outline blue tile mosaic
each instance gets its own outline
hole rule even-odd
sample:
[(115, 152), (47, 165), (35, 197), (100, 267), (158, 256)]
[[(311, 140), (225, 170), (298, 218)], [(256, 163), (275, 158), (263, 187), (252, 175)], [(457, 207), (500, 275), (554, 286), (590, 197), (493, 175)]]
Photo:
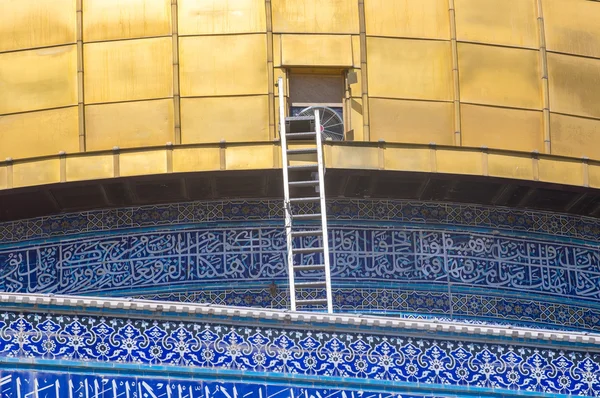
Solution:
[[(63, 397), (76, 398), (118, 398), (237, 398), (419, 398), (425, 395), (412, 395), (350, 390), (342, 388), (312, 388), (238, 382), (220, 382), (194, 379), (133, 377), (129, 376), (72, 374), (53, 372), (3, 372), (0, 381), (0, 395), (4, 398), (59, 398)], [(427, 398), (436, 398), (436, 395), (426, 394)]]
[(202, 322), (116, 318), (111, 316), (83, 316), (42, 313), (21, 314), (4, 311), (0, 317), (0, 358), (40, 359), (82, 361), (91, 365), (102, 363), (138, 364), (148, 366), (172, 366), (211, 369), (225, 369), (283, 375), (319, 376), (444, 386), (485, 388), (592, 396), (600, 395), (600, 353), (524, 343), (479, 342), (468, 336), (450, 339), (411, 337), (389, 331), (384, 334), (330, 331), (258, 326), (221, 324)]
[[(576, 328), (600, 329), (600, 251), (595, 243), (576, 243), (531, 233), (518, 236), (479, 229), (456, 230), (447, 226), (432, 225), (428, 228), (397, 223), (379, 226), (352, 221), (336, 221), (330, 232), (335, 308), (346, 311), (368, 311), (403, 312), (503, 319)], [(46, 242), (4, 244), (0, 251), (0, 291), (11, 292), (131, 296), (172, 300), (186, 292), (199, 295), (201, 302), (279, 308), (287, 307), (285, 243), (283, 228), (262, 225), (260, 221), (246, 221), (244, 226), (224, 226), (218, 223), (206, 226), (175, 225), (84, 236), (76, 234)], [(297, 246), (308, 247), (320, 244), (313, 237), (297, 240)], [(321, 254), (304, 254), (303, 263), (321, 263)], [(267, 287), (276, 283), (278, 291), (275, 295)]]
[[(328, 216), (332, 220), (388, 221), (419, 224), (435, 224), (455, 226), (481, 227), (503, 230), (548, 234), (556, 236), (588, 240), (596, 242), (600, 241), (600, 220), (595, 218), (538, 211), (461, 204), (392, 200), (339, 200), (328, 200)], [(35, 239), (132, 228), (213, 222), (266, 220), (283, 221), (282, 200), (232, 200), (230, 201), (192, 202), (138, 207), (100, 210), (0, 223), (0, 243), (14, 242)]]
[[(432, 319), (477, 322), (483, 324), (519, 325), (530, 327), (539, 327), (566, 330), (600, 330), (600, 311), (593, 308), (586, 308), (580, 305), (571, 305), (516, 298), (510, 298), (479, 294), (468, 294), (413, 290), (398, 288), (348, 288), (333, 288), (333, 299), (335, 312), (352, 313), (368, 313), (394, 315), (409, 318)], [(151, 293), (132, 296), (141, 299), (239, 306), (282, 309), (290, 308), (286, 290), (278, 290), (275, 294), (268, 288), (258, 289), (219, 289), (203, 291), (191, 291), (167, 293)], [(300, 297), (308, 298), (302, 291)]]
[[(377, 312), (516, 322), (584, 329), (600, 330), (600, 253), (597, 242), (600, 232), (597, 220), (548, 213), (464, 205), (380, 200), (330, 200), (332, 268), (335, 308), (342, 311)], [(283, 234), (280, 201), (256, 201), (201, 202), (94, 211), (0, 224), (0, 291), (15, 292), (127, 296), (278, 308), (287, 308), (285, 241)], [(306, 247), (318, 244), (315, 240), (305, 238), (295, 243)], [(318, 254), (309, 254), (303, 263), (322, 262)], [(275, 295), (268, 286), (276, 283)]]
[[(162, 231), (81, 238), (0, 250), (0, 290), (10, 292), (77, 294), (178, 286), (232, 281), (259, 281), (286, 280), (284, 232), (282, 228), (263, 228), (250, 225), (243, 227), (190, 229), (182, 231)], [(577, 299), (600, 303), (600, 250), (595, 246), (553, 242), (533, 237), (518, 238), (478, 232), (443, 231), (402, 226), (382, 228), (338, 225), (331, 228), (332, 277), (340, 282), (349, 280), (381, 282), (460, 286)], [(317, 238), (299, 238), (295, 247), (309, 247), (319, 245)], [(321, 254), (304, 254), (303, 264), (322, 262)]]

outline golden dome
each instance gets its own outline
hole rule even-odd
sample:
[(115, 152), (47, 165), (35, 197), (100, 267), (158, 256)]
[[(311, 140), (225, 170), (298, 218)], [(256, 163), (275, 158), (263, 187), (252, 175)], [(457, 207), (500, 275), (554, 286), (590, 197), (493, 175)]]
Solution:
[(174, 172), (279, 168), (277, 143), (278, 106), (276, 80), (285, 76), (288, 110), (316, 101), (337, 107), (345, 122), (346, 139), (354, 144), (327, 143), (326, 154), (329, 167), (364, 168), (484, 175), (600, 187), (600, 107), (600, 3), (586, 0), (52, 0), (3, 0), (0, 5), (0, 159), (12, 158), (0, 163), (0, 189), (59, 182)]

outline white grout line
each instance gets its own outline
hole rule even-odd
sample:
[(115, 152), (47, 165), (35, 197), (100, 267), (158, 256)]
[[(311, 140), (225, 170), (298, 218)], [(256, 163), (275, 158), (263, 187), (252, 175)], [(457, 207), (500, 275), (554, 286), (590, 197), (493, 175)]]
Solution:
[(9, 304), (51, 305), (77, 307), (119, 309), (138, 311), (163, 312), (249, 318), (298, 322), (317, 322), (326, 324), (341, 325), (369, 326), (393, 329), (403, 329), (433, 332), (462, 333), (462, 334), (536, 340), (591, 344), (600, 344), (600, 334), (584, 332), (566, 332), (544, 329), (537, 329), (515, 326), (500, 326), (470, 325), (465, 323), (433, 320), (410, 320), (381, 316), (345, 314), (331, 314), (321, 313), (240, 307), (206, 304), (180, 303), (137, 299), (109, 298), (44, 294), (2, 293), (0, 297), (0, 303)]

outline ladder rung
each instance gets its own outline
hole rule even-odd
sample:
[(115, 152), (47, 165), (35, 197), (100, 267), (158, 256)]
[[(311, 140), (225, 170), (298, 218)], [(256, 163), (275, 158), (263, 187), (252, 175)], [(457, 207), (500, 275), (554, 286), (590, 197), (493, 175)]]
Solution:
[(301, 139), (316, 138), (316, 133), (314, 132), (299, 132), (297, 133), (287, 133), (286, 136), (287, 138), (294, 139)]
[(323, 247), (310, 247), (306, 248), (296, 248), (292, 249), (292, 251), (294, 254), (298, 254), (313, 253), (321, 252), (324, 250)]
[(306, 181), (293, 181), (289, 182), (289, 185), (294, 187), (298, 187), (315, 186), (319, 185), (319, 181), (317, 180), (310, 180)]
[(293, 267), (295, 271), (306, 271), (317, 270), (321, 270), (325, 268), (325, 265), (323, 264), (316, 264), (312, 265), (298, 265)]
[(318, 230), (298, 231), (294, 232), (293, 230), (292, 232), (292, 236), (294, 237), (298, 237), (317, 236), (322, 235), (323, 231), (319, 229)]
[(292, 149), (287, 149), (287, 153), (292, 155), (297, 154), (306, 154), (317, 153), (317, 148), (315, 147), (316, 148), (312, 148)]
[(326, 286), (326, 282), (316, 281), (314, 282), (303, 282), (295, 283), (295, 288), (300, 289), (312, 289), (325, 288)]
[(301, 197), (297, 198), (290, 198), (290, 203), (299, 203), (312, 202), (316, 202), (320, 201), (320, 197)]
[(319, 213), (317, 214), (302, 214), (292, 215), (292, 219), (301, 220), (314, 220), (321, 219), (321, 214)]
[(306, 300), (296, 300), (296, 304), (299, 306), (319, 305), (325, 305), (327, 304), (327, 300), (323, 299), (308, 299)]
[(306, 165), (288, 165), (288, 169), (294, 171), (316, 170), (318, 169), (318, 164), (308, 164)]

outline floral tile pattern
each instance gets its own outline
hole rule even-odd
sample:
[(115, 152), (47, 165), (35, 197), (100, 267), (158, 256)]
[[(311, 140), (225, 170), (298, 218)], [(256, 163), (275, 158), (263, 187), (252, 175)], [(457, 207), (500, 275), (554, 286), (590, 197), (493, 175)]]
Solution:
[(488, 388), (592, 396), (600, 395), (600, 354), (567, 349), (492, 342), (477, 342), (470, 338), (452, 340), (363, 333), (267, 327), (235, 326), (196, 322), (133, 319), (36, 313), (19, 314), (5, 311), (0, 318), (0, 357), (59, 359), (91, 362), (113, 362), (168, 366), (172, 365), (216, 369), (220, 368), (281, 374), (311, 375), (452, 386)]

